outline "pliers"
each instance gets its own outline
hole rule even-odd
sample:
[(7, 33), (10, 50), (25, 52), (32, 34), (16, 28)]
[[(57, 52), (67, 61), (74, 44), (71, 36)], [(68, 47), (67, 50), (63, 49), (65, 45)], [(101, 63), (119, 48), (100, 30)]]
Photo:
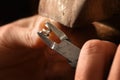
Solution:
[[(80, 48), (79, 48), (72, 43), (71, 44), (70, 40), (63, 31), (62, 31), (49, 22), (47, 22), (46, 21), (45, 26), (47, 29), (48, 30), (42, 29), (42, 30), (38, 32), (39, 37), (45, 42), (47, 46), (51, 48), (53, 50), (65, 57), (68, 61), (68, 62), (72, 67), (76, 67), (80, 51)], [(50, 32), (54, 32), (56, 35), (61, 41), (60, 43), (57, 43), (49, 39), (49, 36)]]

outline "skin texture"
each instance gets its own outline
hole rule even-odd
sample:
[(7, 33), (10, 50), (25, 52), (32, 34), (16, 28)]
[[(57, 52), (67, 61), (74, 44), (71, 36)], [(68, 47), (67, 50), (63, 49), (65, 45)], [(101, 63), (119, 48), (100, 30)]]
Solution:
[[(72, 69), (70, 65), (67, 63), (66, 59), (61, 56), (55, 52), (50, 50), (37, 35), (37, 31), (41, 30), (42, 26), (43, 28), (44, 21), (48, 20), (45, 18), (39, 17), (39, 21), (38, 18), (38, 16), (34, 16), (34, 17), (26, 19), (23, 19), (4, 26), (0, 28), (0, 67), (0, 80), (73, 80), (74, 76), (74, 69)], [(37, 22), (35, 21), (38, 20)]]
[[(106, 41), (95, 40), (91, 40), (87, 42), (86, 42), (82, 48), (81, 50), (79, 59), (76, 71), (75, 80), (119, 80), (120, 78), (120, 57), (119, 55), (120, 51), (119, 46), (117, 52), (116, 51), (116, 47), (118, 47), (114, 44), (110, 42)], [(112, 63), (112, 68), (111, 66)]]
[[(0, 80), (74, 80), (74, 76), (75, 76), (75, 80), (106, 80), (107, 77), (110, 80), (119, 80), (120, 76), (119, 67), (120, 66), (119, 61), (119, 46), (117, 52), (116, 51), (117, 46), (114, 44), (110, 42), (97, 40), (93, 40), (86, 42), (88, 40), (92, 38), (97, 38), (96, 33), (93, 27), (85, 26), (84, 28), (72, 29), (65, 27), (61, 27), (63, 26), (50, 19), (36, 15), (32, 17), (19, 20), (9, 24), (0, 27)], [(73, 44), (74, 44), (80, 48), (82, 47), (77, 67), (76, 71), (68, 64), (66, 59), (62, 56), (52, 50), (44, 44), (44, 43), (36, 33), (46, 26), (43, 25), (47, 21), (49, 21), (65, 32), (68, 36)], [(52, 33), (50, 34), (50, 38), (54, 41), (59, 42), (58, 38)], [(111, 68), (110, 64), (113, 64)], [(116, 74), (115, 76), (112, 74)], [(83, 43), (84, 45), (82, 48)], [(113, 63), (112, 62), (113, 59)]]
[(118, 48), (117, 49), (117, 53), (116, 51), (115, 57), (113, 61), (113, 64), (110, 71), (109, 75), (108, 80), (119, 80), (120, 78), (120, 44)]
[[(95, 38), (96, 36), (94, 29), (92, 28), (85, 27), (85, 29), (73, 29), (65, 27), (50, 19), (37, 15), (32, 17), (19, 20), (5, 25), (0, 27), (0, 80), (43, 80), (73, 80), (74, 78), (75, 69), (74, 69), (68, 64), (66, 59), (62, 56), (52, 50), (44, 44), (44, 43), (36, 33), (45, 27), (44, 24), (47, 21), (49, 21), (57, 27), (61, 29), (62, 31), (66, 33), (66, 35), (70, 38), (71, 42), (80, 48), (81, 48), (85, 41), (92, 38)], [(58, 38), (54, 35), (56, 34), (51, 33), (49, 37), (50, 37), (50, 39), (54, 41), (59, 42)], [(81, 35), (76, 35), (76, 34), (80, 34)]]

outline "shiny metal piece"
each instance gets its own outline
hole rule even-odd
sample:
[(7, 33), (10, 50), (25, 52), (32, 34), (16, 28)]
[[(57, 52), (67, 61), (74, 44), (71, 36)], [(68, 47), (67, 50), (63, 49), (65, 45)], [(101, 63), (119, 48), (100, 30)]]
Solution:
[(54, 50), (66, 58), (71, 66), (73, 67), (77, 67), (76, 66), (78, 59), (78, 58), (80, 51), (80, 49), (78, 47), (71, 43), (69, 39), (64, 32), (63, 32), (51, 24), (52, 23), (47, 22), (45, 25), (48, 29), (50, 31), (54, 32), (58, 37), (61, 41), (60, 43), (57, 43), (49, 39), (50, 38), (46, 35), (47, 31), (47, 29), (45, 33), (44, 28), (42, 31), (38, 32), (38, 34), (40, 37), (46, 44), (48, 46), (52, 49)]

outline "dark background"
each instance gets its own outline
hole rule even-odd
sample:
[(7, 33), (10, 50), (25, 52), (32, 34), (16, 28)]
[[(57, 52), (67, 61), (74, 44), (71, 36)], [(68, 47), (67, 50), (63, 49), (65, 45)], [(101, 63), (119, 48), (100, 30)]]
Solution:
[(0, 26), (11, 22), (21, 18), (26, 17), (33, 16), (31, 15), (37, 14), (38, 8), (39, 0), (0, 0)]

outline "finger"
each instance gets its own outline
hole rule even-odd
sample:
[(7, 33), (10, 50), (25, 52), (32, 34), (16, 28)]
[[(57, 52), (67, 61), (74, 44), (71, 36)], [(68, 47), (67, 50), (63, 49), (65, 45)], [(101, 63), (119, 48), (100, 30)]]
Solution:
[(118, 48), (115, 56), (113, 62), (110, 72), (108, 79), (109, 80), (120, 80), (120, 44)]
[[(3, 42), (0, 42), (6, 44), (7, 47), (10, 47), (23, 46), (21, 47), (25, 46), (33, 48), (41, 48), (46, 45), (44, 43), (38, 35), (37, 32), (43, 30), (41, 29), (45, 28), (45, 23), (49, 21), (50, 22), (60, 28), (61, 28), (61, 25), (56, 22), (55, 21), (48, 18), (47, 18), (37, 15), (38, 16), (34, 16), (29, 18), (22, 19), (17, 21), (4, 26), (1, 29), (1, 31), (4, 31), (0, 33), (2, 34), (1, 36), (2, 40), (1, 41)], [(56, 35), (52, 34), (50, 35), (52, 36), (48, 36), (54, 40), (58, 41), (58, 38), (54, 37)]]
[(86, 42), (81, 50), (80, 55), (78, 62), (77, 68), (76, 71), (75, 80), (103, 80), (105, 76), (106, 72), (107, 69), (106, 69), (109, 65), (110, 67), (110, 62), (112, 59), (116, 49), (116, 45), (110, 42), (97, 40), (91, 40), (87, 42)]
[(1, 32), (2, 31), (0, 36), (2, 40), (1, 39), (1, 44), (2, 42), (5, 46), (13, 48), (17, 46), (23, 46), (21, 47), (25, 46), (33, 48), (33, 47), (37, 47), (38, 45), (41, 46), (43, 45), (38, 35), (37, 36), (37, 32), (41, 30), (42, 27), (44, 27), (44, 22), (49, 19), (38, 16), (35, 16), (33, 17), (22, 19), (17, 21), (6, 25), (1, 28)]

